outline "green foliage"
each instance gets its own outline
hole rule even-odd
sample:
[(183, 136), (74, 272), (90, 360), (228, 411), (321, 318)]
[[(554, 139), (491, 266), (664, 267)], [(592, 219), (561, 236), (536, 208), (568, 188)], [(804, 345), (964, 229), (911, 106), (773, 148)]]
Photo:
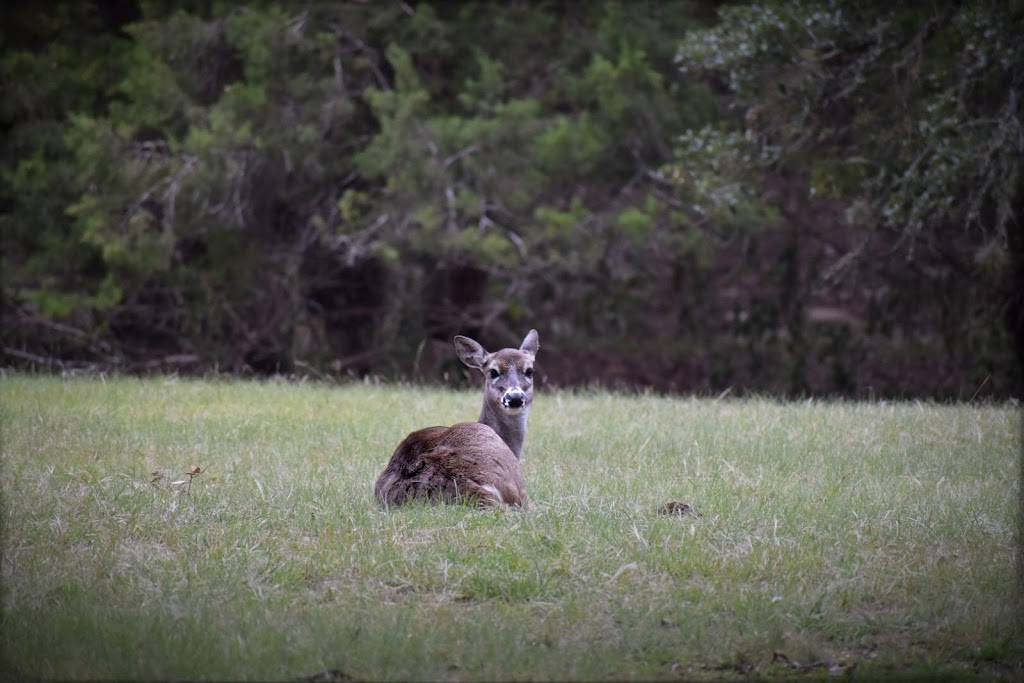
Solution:
[(5, 94), (0, 107), (0, 125), (5, 130), (0, 148), (0, 235), (3, 241), (1, 268), (7, 296), (18, 292), (39, 304), (45, 315), (63, 318), (90, 305), (105, 276), (95, 268), (99, 253), (79, 240), (79, 233), (68, 224), (66, 211), (86, 188), (65, 134), (71, 113), (86, 117), (103, 114), (132, 46), (121, 37), (103, 33), (99, 16), (91, 4), (73, 3), (51, 7), (26, 5), (4, 10), (3, 54), (0, 58), (0, 78), (5, 84)]
[[(743, 4), (722, 8), (717, 26), (685, 35), (676, 58), (683, 72), (717, 73), (728, 77), (730, 108), (745, 115), (744, 122), (733, 121), (733, 140), (748, 147), (745, 156), (755, 174), (732, 168), (732, 182), (756, 182), (757, 169), (782, 165), (810, 171), (810, 188), (814, 193), (868, 201), (874, 211), (860, 220), (877, 221), (903, 232), (912, 248), (917, 237), (947, 223), (965, 227), (1006, 243), (1018, 190), (1014, 183), (1024, 138), (1020, 138), (1020, 86), (1024, 76), (1023, 13), (999, 3), (940, 3), (934, 6), (827, 8), (812, 2)], [(695, 147), (683, 137), (679, 165), (684, 170), (703, 155), (717, 162), (718, 149)], [(982, 239), (978, 248), (987, 249), (990, 241)]]
[[(838, 202), (846, 204), (844, 224), (852, 238), (821, 272), (822, 292), (844, 279), (852, 282), (896, 251), (918, 270), (923, 293), (945, 291), (944, 275), (953, 269), (990, 304), (969, 306), (958, 316), (979, 316), (973, 325), (964, 321), (960, 335), (972, 326), (993, 330), (1006, 321), (1018, 348), (1024, 348), (1024, 235), (1020, 228), (1024, 207), (1024, 182), (1021, 89), (1024, 85), (1024, 13), (1019, 5), (992, 2), (912, 4), (898, 6), (770, 2), (734, 4), (720, 8), (718, 24), (683, 35), (675, 58), (681, 73), (718, 82), (725, 115), (715, 128), (693, 129), (677, 139), (676, 158), (662, 169), (663, 176), (694, 199), (705, 214), (718, 224), (732, 212), (740, 225), (767, 227), (758, 204), (777, 208), (785, 221), (777, 228), (802, 237), (825, 232), (813, 215)], [(795, 285), (792, 298), (779, 303), (793, 335), (789, 351), (798, 357), (806, 342), (799, 319), (808, 299), (798, 296)], [(779, 270), (784, 282), (800, 283), (806, 266), (806, 239), (786, 251), (792, 265)], [(891, 278), (907, 286), (894, 263)]]
[[(4, 304), (26, 322), (4, 339), (6, 347), (145, 368), (156, 357), (198, 356), (207, 367), (244, 371), (397, 372), (453, 328), (507, 329), (530, 320), (548, 320), (563, 348), (628, 350), (640, 336), (641, 381), (669, 384), (692, 363), (727, 388), (734, 374), (706, 370), (722, 343), (746, 345), (756, 368), (798, 366), (812, 344), (797, 325), (813, 279), (788, 226), (795, 213), (767, 189), (766, 175), (799, 178), (816, 197), (844, 203), (858, 226), (887, 224), (914, 236), (939, 223), (974, 228), (968, 268), (998, 275), (1012, 262), (1003, 246), (1014, 212), (1016, 109), (1010, 107), (1021, 60), (1018, 21), (983, 5), (852, 9), (809, 2), (711, 5), (681, 1), (557, 3), (316, 3), (140, 2), (87, 2), (6, 10), (0, 113), (0, 229), (3, 235)], [(955, 297), (938, 317), (953, 320), (967, 304)], [(732, 292), (738, 285), (758, 294), (739, 303)], [(757, 274), (736, 286), (735, 267)], [(758, 249), (789, 254), (761, 260)]]
[(466, 77), (462, 91), (458, 96), (459, 103), (470, 113), (483, 113), (491, 110), (502, 102), (505, 94), (504, 65), (492, 59), (481, 49), (474, 49), (474, 58), (480, 72), (477, 77)]
[(630, 239), (641, 240), (648, 236), (654, 225), (652, 217), (639, 208), (631, 207), (621, 212), (618, 217), (616, 222), (617, 226), (623, 230), (625, 235)]
[(554, 175), (570, 175), (576, 173), (590, 173), (602, 157), (610, 141), (607, 131), (597, 124), (585, 110), (581, 115), (573, 119), (562, 116), (536, 140), (536, 155), (540, 163)]

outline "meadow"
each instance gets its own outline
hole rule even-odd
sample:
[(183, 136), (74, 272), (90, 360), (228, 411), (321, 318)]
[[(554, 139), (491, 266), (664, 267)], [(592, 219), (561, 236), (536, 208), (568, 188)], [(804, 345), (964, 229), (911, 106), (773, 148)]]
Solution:
[[(765, 676), (872, 678), (897, 675), (1014, 680), (1021, 674), (1017, 547), (1021, 422), (1018, 406), (674, 398), (589, 391), (537, 391), (523, 465), (532, 504), (522, 511), (480, 511), (463, 506), (416, 505), (384, 512), (372, 498), (372, 484), (398, 442), (412, 429), (476, 418), (480, 394), (410, 386), (305, 384), (273, 381), (39, 377), (13, 374), (0, 379), (2, 422), (2, 642), (5, 674), (58, 679), (297, 680), (328, 671), (319, 680), (708, 679)], [(691, 504), (699, 514), (660, 514), (670, 500)]]

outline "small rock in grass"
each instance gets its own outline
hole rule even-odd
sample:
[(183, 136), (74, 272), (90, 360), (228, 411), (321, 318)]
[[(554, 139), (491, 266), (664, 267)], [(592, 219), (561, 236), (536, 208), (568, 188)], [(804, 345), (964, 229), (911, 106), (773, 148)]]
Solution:
[(702, 516), (693, 506), (687, 503), (676, 501), (670, 501), (658, 509), (659, 514), (683, 516), (689, 515), (698, 517)]
[(308, 676), (298, 678), (297, 681), (301, 683), (340, 683), (357, 680), (337, 669), (331, 669)]

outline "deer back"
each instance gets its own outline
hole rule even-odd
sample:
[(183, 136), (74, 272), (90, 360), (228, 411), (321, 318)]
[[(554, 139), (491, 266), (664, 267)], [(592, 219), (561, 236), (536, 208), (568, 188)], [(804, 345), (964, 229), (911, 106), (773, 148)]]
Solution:
[(431, 427), (413, 432), (397, 447), (387, 467), (376, 482), (375, 491), (377, 497), (384, 505), (397, 505), (415, 498), (452, 502), (465, 498), (476, 498), (480, 506), (521, 506), (528, 500), (518, 460), (508, 446), (491, 427), (477, 422), (456, 424), (451, 427)]

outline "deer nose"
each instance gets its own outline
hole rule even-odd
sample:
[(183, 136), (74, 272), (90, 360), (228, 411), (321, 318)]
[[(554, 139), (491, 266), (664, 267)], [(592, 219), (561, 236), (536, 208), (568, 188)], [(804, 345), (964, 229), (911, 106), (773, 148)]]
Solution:
[(525, 402), (525, 394), (520, 390), (514, 389), (507, 392), (503, 397), (502, 401), (505, 406), (509, 408), (519, 408), (523, 406)]

